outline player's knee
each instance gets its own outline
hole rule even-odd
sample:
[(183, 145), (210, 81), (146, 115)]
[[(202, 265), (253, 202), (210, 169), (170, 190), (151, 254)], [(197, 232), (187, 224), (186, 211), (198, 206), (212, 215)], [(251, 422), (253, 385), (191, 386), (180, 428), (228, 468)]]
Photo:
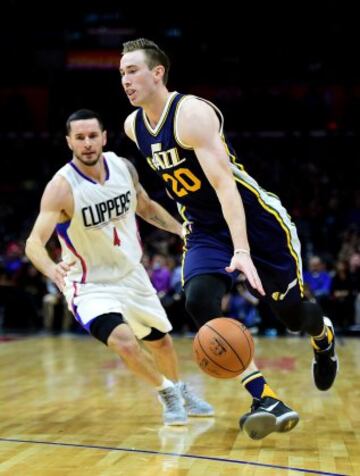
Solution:
[(323, 317), (323, 312), (321, 308), (317, 302), (304, 301), (302, 304), (303, 323), (302, 330), (312, 336), (318, 335), (322, 332), (324, 324)]
[(292, 332), (301, 332), (302, 330), (302, 326), (300, 322), (293, 320), (288, 320), (286, 324), (287, 329)]
[(130, 334), (130, 330), (125, 329), (125, 326), (117, 326), (110, 335), (107, 342), (108, 347), (122, 357), (126, 359), (130, 359), (135, 357), (140, 351), (140, 347), (134, 336)]
[(152, 348), (163, 351), (170, 351), (173, 347), (173, 342), (169, 334), (165, 334), (164, 336), (156, 340), (148, 341), (147, 340), (147, 344)]
[(124, 323), (121, 313), (107, 313), (96, 317), (90, 324), (89, 330), (92, 336), (104, 343), (107, 346), (109, 337), (112, 333), (119, 325)]
[(290, 331), (295, 332), (305, 332), (311, 335), (317, 335), (321, 333), (323, 326), (323, 315), (320, 306), (316, 303), (308, 301), (300, 301), (292, 305), (272, 306), (273, 309), (277, 315)]
[(301, 302), (292, 305), (288, 305), (283, 303), (275, 303), (271, 305), (271, 307), (275, 314), (283, 323), (289, 331), (294, 332), (298, 332), (302, 331), (303, 321), (302, 323), (301, 307), (300, 309)]
[(162, 342), (166, 342), (169, 338), (171, 340), (170, 336), (168, 334), (158, 330), (158, 329), (152, 327), (150, 333), (141, 339), (144, 341), (148, 343), (152, 344), (160, 346), (162, 345)]
[(198, 325), (202, 325), (209, 320), (221, 316), (221, 304), (222, 298), (226, 291), (226, 284), (222, 278), (216, 275), (200, 275), (191, 279), (185, 288), (185, 307), (190, 316), (195, 320)]
[(186, 298), (185, 305), (186, 310), (190, 315), (192, 317), (197, 321), (201, 322), (203, 317), (203, 316), (207, 314), (207, 305), (206, 301), (195, 295), (191, 295)]

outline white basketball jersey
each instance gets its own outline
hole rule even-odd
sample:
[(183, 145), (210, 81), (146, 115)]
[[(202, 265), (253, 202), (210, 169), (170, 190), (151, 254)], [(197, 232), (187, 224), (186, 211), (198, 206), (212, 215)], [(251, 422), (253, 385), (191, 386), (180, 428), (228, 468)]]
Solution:
[(74, 200), (74, 213), (72, 219), (67, 222), (58, 224), (56, 228), (62, 248), (62, 259), (67, 263), (75, 261), (68, 275), (67, 284), (76, 283), (101, 283), (116, 282), (131, 271), (141, 261), (142, 251), (135, 217), (136, 203), (136, 193), (131, 175), (123, 160), (112, 152), (104, 152), (103, 156), (106, 169), (106, 179), (103, 185), (86, 176), (71, 162), (62, 167), (57, 173), (65, 178), (71, 186)]

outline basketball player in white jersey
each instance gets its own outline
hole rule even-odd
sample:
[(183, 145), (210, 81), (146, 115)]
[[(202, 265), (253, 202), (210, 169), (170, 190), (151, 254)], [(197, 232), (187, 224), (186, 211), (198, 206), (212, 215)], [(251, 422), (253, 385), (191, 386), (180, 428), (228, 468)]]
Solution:
[[(137, 173), (131, 162), (117, 156), (112, 152), (102, 152), (106, 142), (106, 133), (99, 115), (84, 108), (72, 114), (67, 121), (67, 143), (73, 154), (72, 160), (59, 170), (48, 184), (42, 197), (40, 212), (26, 244), (26, 254), (36, 268), (53, 281), (65, 295), (69, 308), (83, 328), (118, 354), (133, 373), (156, 389), (164, 409), (164, 423), (170, 425), (182, 425), (187, 423), (187, 416), (208, 416), (214, 414), (211, 405), (195, 396), (184, 383), (179, 380), (177, 358), (169, 332), (172, 328), (146, 272), (141, 263), (142, 251), (136, 224), (135, 213), (157, 227), (182, 236), (182, 227), (163, 207), (151, 200), (139, 182)], [(60, 263), (52, 262), (46, 250), (46, 245), (55, 228), (58, 234), (62, 250), (62, 259)], [(138, 340), (142, 340), (154, 357), (156, 367), (139, 345)]]

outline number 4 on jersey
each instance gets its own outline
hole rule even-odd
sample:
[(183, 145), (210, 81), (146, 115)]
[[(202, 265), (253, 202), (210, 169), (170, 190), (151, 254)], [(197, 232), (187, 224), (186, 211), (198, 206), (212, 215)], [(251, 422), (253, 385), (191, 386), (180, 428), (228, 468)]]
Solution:
[(113, 231), (113, 245), (116, 246), (121, 246), (121, 241), (116, 228), (114, 226)]

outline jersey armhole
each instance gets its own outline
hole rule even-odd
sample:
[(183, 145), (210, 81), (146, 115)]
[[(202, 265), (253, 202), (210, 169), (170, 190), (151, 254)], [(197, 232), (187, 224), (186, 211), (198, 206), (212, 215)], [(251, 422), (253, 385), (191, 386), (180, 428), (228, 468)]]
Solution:
[(176, 108), (174, 120), (174, 136), (177, 143), (184, 149), (193, 150), (193, 147), (189, 146), (179, 139), (177, 119), (180, 110), (186, 99), (193, 98), (203, 101), (213, 108), (219, 119), (219, 132), (220, 136), (223, 136), (223, 132), (224, 120), (223, 115), (219, 109), (214, 104), (207, 100), (193, 95), (187, 95), (182, 98), (179, 101)]
[[(75, 213), (76, 209), (76, 202), (75, 198), (76, 188), (76, 184), (71, 180), (71, 176), (70, 176), (65, 172), (64, 167), (63, 168), (59, 170), (54, 174), (53, 178), (57, 177), (61, 177), (67, 184), (69, 188), (69, 191), (71, 195), (73, 210), (73, 216), (71, 217), (65, 212), (69, 219), (67, 221), (71, 222)], [(65, 164), (68, 165), (70, 164)]]
[(189, 150), (193, 150), (193, 147), (186, 144), (182, 141), (181, 140), (178, 133), (178, 120), (177, 122), (179, 112), (180, 112), (182, 106), (187, 99), (191, 98), (195, 98), (195, 96), (191, 95), (186, 95), (181, 98), (178, 102), (176, 106), (174, 117), (174, 135), (175, 139), (179, 146), (185, 149)]

